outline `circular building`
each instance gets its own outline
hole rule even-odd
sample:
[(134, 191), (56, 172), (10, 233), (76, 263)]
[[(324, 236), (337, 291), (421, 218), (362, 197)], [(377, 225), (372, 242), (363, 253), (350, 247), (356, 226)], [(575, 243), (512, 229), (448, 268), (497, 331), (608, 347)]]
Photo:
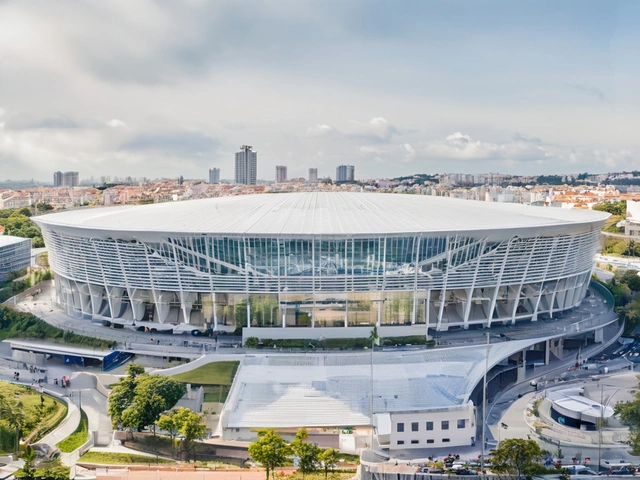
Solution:
[(311, 193), (236, 196), (150, 205), (85, 209), (36, 217), (34, 221), (41, 227), (56, 277), (57, 302), (68, 314), (94, 320), (105, 320), (161, 328), (212, 328), (231, 331), (239, 327), (251, 328), (250, 336), (280, 338), (300, 337), (367, 336), (373, 324), (382, 327), (389, 336), (411, 335), (436, 330), (529, 320), (576, 307), (585, 296), (599, 242), (600, 229), (608, 214), (600, 212), (469, 201), (430, 196), (366, 193)]

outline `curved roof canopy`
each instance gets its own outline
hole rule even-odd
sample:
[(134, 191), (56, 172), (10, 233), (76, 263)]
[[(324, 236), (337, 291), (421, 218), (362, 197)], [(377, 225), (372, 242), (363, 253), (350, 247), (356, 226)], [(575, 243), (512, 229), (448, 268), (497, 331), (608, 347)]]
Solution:
[(295, 193), (246, 195), (138, 206), (88, 208), (36, 217), (35, 221), (41, 225), (62, 226), (95, 230), (142, 232), (219, 233), (234, 235), (356, 235), (425, 232), (441, 232), (552, 227), (578, 225), (598, 227), (610, 214), (601, 212), (555, 208), (534, 207), (517, 204), (494, 203), (417, 195), (370, 193), (303, 192)]

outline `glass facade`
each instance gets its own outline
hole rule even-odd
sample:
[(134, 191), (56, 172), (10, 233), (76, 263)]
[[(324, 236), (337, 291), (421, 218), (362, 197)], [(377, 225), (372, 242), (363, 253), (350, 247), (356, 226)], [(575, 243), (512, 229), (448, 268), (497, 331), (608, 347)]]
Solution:
[(8, 272), (19, 270), (30, 265), (31, 257), (31, 239), (24, 239), (16, 237), (0, 237), (0, 281), (6, 280)]
[(471, 234), (424, 233), (364, 237), (344, 236), (252, 237), (208, 234), (176, 235), (157, 234), (155, 241), (128, 240), (94, 237), (72, 235), (45, 224), (41, 227), (50, 253), (50, 262), (56, 274), (59, 304), (71, 314), (91, 318), (178, 324), (208, 325), (229, 330), (247, 326), (259, 328), (318, 328), (425, 324), (435, 329), (520, 320), (577, 306), (585, 294), (599, 240), (598, 228), (578, 233), (557, 233), (497, 240), (490, 232)]

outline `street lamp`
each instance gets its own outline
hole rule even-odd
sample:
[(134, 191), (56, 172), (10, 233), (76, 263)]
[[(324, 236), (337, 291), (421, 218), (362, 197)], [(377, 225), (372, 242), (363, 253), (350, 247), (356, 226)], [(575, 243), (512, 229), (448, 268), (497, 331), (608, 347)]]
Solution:
[(598, 472), (600, 472), (601, 460), (602, 431), (602, 427), (604, 422), (604, 412), (609, 403), (613, 398), (613, 396), (623, 387), (618, 387), (610, 396), (606, 403), (607, 404), (603, 404), (603, 386), (613, 387), (617, 387), (615, 385), (605, 384), (600, 383), (601, 394), (600, 409), (600, 417), (598, 423)]

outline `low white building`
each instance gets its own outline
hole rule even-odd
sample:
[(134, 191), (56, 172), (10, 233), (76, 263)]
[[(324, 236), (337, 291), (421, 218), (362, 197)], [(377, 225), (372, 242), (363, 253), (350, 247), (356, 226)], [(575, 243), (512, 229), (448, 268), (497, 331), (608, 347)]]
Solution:
[(465, 404), (426, 411), (376, 414), (374, 420), (378, 442), (382, 448), (395, 449), (426, 448), (435, 448), (455, 446), (474, 446), (476, 439), (476, 409), (471, 401)]
[(627, 208), (625, 224), (625, 234), (631, 236), (640, 236), (640, 201), (627, 200)]

